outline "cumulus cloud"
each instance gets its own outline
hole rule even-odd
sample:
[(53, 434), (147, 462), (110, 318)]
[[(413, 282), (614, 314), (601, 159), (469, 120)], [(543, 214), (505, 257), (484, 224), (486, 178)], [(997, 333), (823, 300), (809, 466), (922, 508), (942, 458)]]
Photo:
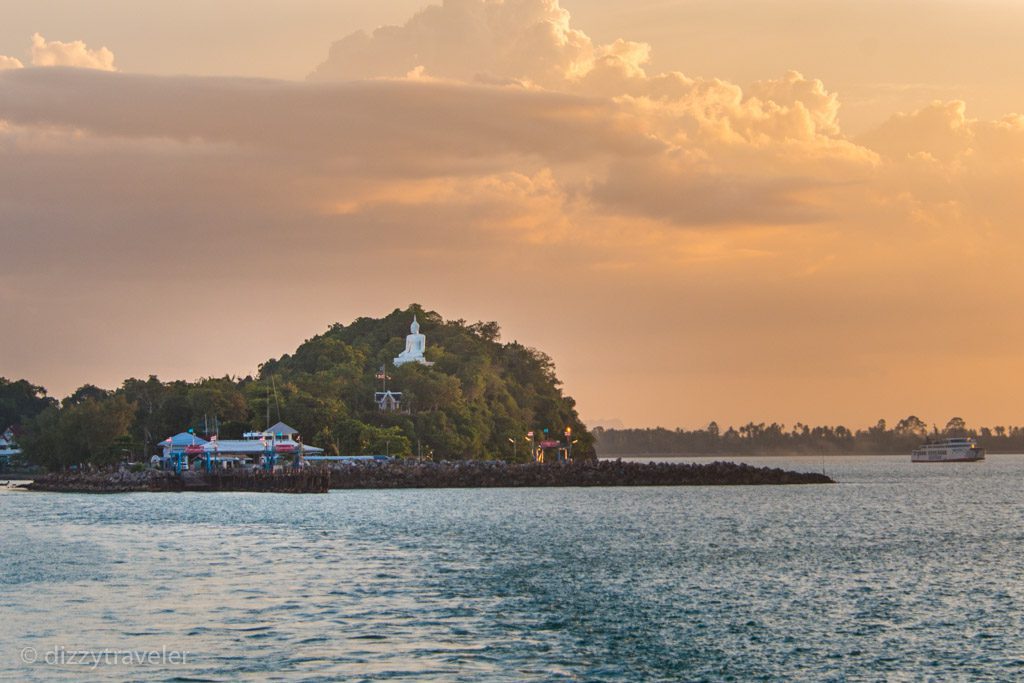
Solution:
[(890, 188), (889, 197), (877, 199), (877, 204), (904, 212), (908, 224), (926, 228), (929, 240), (955, 241), (965, 250), (981, 253), (992, 248), (992, 239), (1015, 240), (1018, 217), (1024, 212), (1024, 196), (1018, 190), (1024, 180), (1024, 116), (1013, 114), (994, 121), (972, 118), (964, 101), (955, 100), (946, 102), (936, 101), (913, 112), (896, 114), (859, 140), (877, 151), (885, 159), (875, 180), (876, 192), (881, 198), (883, 188)]
[(838, 133), (839, 98), (826, 90), (822, 82), (792, 71), (781, 78), (754, 83), (746, 92), (737, 85), (715, 79), (693, 79), (679, 72), (647, 73), (652, 47), (646, 43), (617, 39), (607, 44), (596, 44), (587, 34), (571, 25), (570, 14), (555, 0), (446, 0), (440, 5), (428, 7), (400, 26), (384, 26), (369, 34), (360, 31), (334, 44), (327, 59), (309, 76), (312, 81), (333, 81), (372, 78), (403, 78), (410, 74), (458, 81), (515, 84), (589, 96), (640, 99), (652, 110), (661, 107), (675, 129), (687, 126), (686, 117), (721, 134), (734, 134), (747, 140), (795, 137), (805, 139)]
[(106, 47), (91, 49), (82, 41), (63, 42), (55, 40), (47, 40), (41, 34), (37, 33), (32, 36), (31, 50), (31, 63), (35, 66), (62, 66), (112, 71), (116, 70), (114, 63), (114, 54)]
[[(416, 77), (519, 85), (524, 94), (540, 88), (614, 103), (621, 120), (661, 144), (661, 153), (607, 166), (609, 172), (591, 179), (599, 202), (683, 225), (719, 225), (751, 220), (765, 224), (792, 219), (802, 222), (829, 211), (821, 205), (811, 211), (795, 189), (822, 184), (821, 169), (834, 161), (825, 181), (876, 161), (872, 152), (843, 139), (839, 130), (839, 98), (819, 81), (792, 70), (778, 79), (760, 81), (747, 88), (718, 79), (694, 78), (678, 72), (648, 73), (651, 45), (623, 39), (600, 45), (571, 24), (569, 13), (555, 0), (449, 0), (420, 12), (403, 25), (381, 27), (371, 34), (359, 32), (333, 44), (328, 59), (309, 76), (314, 81)], [(786, 181), (764, 181), (757, 176), (782, 173)]]
[(804, 131), (804, 136), (809, 136), (815, 133), (834, 134), (839, 133), (838, 117), (839, 105), (838, 96), (826, 90), (824, 84), (819, 79), (808, 79), (796, 71), (789, 71), (783, 78), (755, 82), (748, 90), (748, 95), (774, 107), (785, 109), (789, 113), (797, 120), (797, 128)]
[(22, 62), (16, 58), (0, 55), (0, 70), (11, 69), (18, 69), (23, 68)]
[(949, 161), (964, 154), (970, 148), (974, 138), (973, 123), (966, 118), (966, 103), (959, 101), (941, 102), (937, 101), (912, 113), (898, 113), (874, 130), (861, 137), (863, 143), (890, 157), (901, 158), (916, 154), (925, 154), (944, 161)]
[(427, 7), (401, 26), (384, 26), (370, 34), (360, 31), (334, 43), (328, 59), (311, 74), (313, 80), (342, 80), (383, 77), (400, 77), (421, 66), (428, 75), (467, 81), (480, 77), (491, 79), (528, 79), (547, 85), (565, 80), (593, 59), (594, 48), (589, 37), (570, 26), (570, 15), (556, 0), (511, 0), (500, 2), (492, 0), (444, 0), (443, 4)]

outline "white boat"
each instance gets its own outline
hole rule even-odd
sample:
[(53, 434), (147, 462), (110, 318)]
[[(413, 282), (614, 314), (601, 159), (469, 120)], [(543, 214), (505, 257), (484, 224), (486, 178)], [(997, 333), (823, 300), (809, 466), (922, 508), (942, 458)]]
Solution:
[(948, 438), (940, 442), (923, 444), (912, 452), (912, 462), (966, 462), (983, 460), (985, 456), (985, 450), (979, 447), (973, 438)]

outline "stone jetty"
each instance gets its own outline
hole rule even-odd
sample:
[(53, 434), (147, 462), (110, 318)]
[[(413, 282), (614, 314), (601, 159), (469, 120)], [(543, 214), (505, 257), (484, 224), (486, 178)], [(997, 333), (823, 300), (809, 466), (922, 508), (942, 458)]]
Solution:
[(323, 493), (331, 489), (472, 488), (527, 487), (773, 485), (835, 483), (831, 478), (819, 473), (803, 473), (737, 463), (717, 462), (706, 464), (678, 463), (638, 463), (618, 460), (568, 464), (511, 464), (499, 461), (489, 461), (354, 463), (330, 468), (312, 467), (297, 471), (266, 472), (262, 471), (187, 472), (180, 474), (158, 470), (134, 472), (78, 473), (52, 473), (41, 476), (24, 488), (36, 491), (96, 493), (203, 491), (242, 491), (296, 493)]
[(151, 491), (178, 492), (183, 491), (244, 491), (290, 493), (327, 493), (331, 477), (328, 472), (316, 468), (301, 471), (265, 472), (261, 470), (244, 471), (240, 470), (208, 473), (200, 472), (185, 472), (179, 475), (173, 472), (157, 470), (147, 470), (139, 472), (73, 473), (51, 473), (38, 477), (24, 488), (35, 491), (72, 492), (77, 493), (117, 493)]
[(812, 484), (835, 483), (831, 478), (819, 473), (803, 473), (737, 463), (717, 462), (706, 464), (676, 463), (640, 463), (617, 460), (567, 464), (511, 464), (498, 461), (415, 462), (397, 461), (389, 463), (345, 465), (331, 470), (331, 489), (538, 487), (631, 486), (691, 486)]

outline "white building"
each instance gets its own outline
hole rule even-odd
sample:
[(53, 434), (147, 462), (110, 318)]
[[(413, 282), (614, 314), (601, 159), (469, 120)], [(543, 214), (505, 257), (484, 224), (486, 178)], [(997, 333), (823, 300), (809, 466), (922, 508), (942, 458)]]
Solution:
[(396, 412), (400, 410), (401, 406), (402, 392), (398, 392), (387, 390), (375, 393), (375, 400), (381, 412)]

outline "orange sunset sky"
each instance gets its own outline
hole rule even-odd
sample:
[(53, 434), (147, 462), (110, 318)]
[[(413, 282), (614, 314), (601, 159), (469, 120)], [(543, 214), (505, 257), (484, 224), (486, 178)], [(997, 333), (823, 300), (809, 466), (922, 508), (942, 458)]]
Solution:
[(1024, 423), (1024, 69), (1024, 4), (1015, 2), (743, 0), (451, 0), (429, 6), (425, 0), (152, 0), (0, 0), (0, 376), (31, 379), (61, 397), (86, 381), (111, 388), (128, 376), (179, 378), (248, 373), (335, 322), (382, 315), (415, 301), (450, 318), (499, 320), (505, 336), (549, 352), (585, 421), (671, 427), (768, 421), (866, 425), (916, 414), (940, 425), (957, 414), (973, 425)]

